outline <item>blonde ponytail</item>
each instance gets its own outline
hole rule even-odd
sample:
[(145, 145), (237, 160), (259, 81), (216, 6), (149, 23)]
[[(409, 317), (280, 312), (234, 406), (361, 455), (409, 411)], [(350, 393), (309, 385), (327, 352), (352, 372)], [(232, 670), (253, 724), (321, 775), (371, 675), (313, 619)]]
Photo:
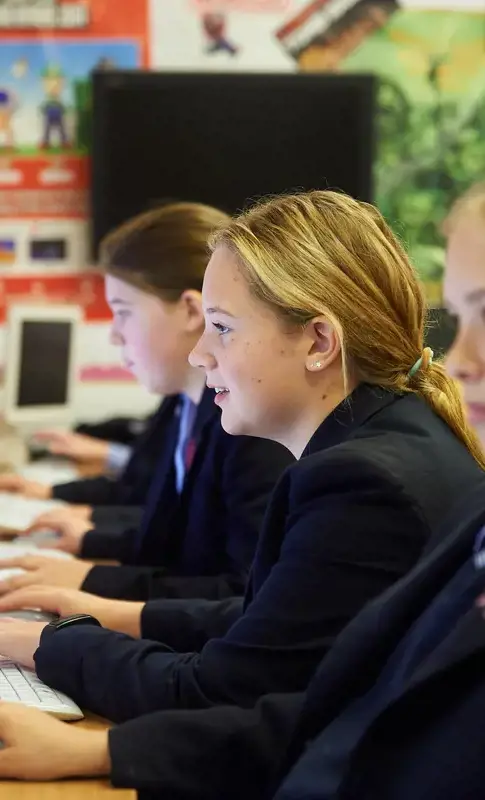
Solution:
[(467, 448), (481, 467), (485, 470), (485, 456), (478, 438), (471, 426), (467, 423), (460, 385), (447, 372), (442, 363), (431, 360), (430, 355), (432, 355), (430, 348), (424, 348), (421, 358), (421, 363), (415, 374), (408, 376), (408, 386), (405, 390), (419, 394), (446, 423)]
[(359, 382), (377, 385), (398, 393), (415, 393), (421, 396), (446, 423), (465, 445), (481, 467), (485, 469), (485, 456), (473, 431), (467, 422), (459, 388), (440, 363), (432, 363), (432, 351), (423, 347), (426, 322), (426, 302), (420, 282), (404, 248), (376, 208), (333, 191), (315, 191), (294, 195), (284, 195), (261, 202), (217, 231), (210, 240), (212, 249), (223, 244), (235, 253), (246, 276), (252, 293), (286, 321), (298, 326), (324, 314), (333, 324), (340, 338), (344, 385), (350, 385), (349, 374)]

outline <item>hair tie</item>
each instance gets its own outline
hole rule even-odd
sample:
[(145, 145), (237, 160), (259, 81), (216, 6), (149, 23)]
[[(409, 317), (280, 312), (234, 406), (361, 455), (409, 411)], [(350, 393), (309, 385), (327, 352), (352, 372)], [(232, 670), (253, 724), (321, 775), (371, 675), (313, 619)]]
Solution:
[(424, 354), (427, 352), (429, 353), (429, 359), (427, 365), (427, 367), (433, 363), (434, 353), (430, 348), (425, 348), (421, 356), (420, 357), (411, 368), (408, 373), (409, 378), (413, 377), (421, 368), (423, 363)]

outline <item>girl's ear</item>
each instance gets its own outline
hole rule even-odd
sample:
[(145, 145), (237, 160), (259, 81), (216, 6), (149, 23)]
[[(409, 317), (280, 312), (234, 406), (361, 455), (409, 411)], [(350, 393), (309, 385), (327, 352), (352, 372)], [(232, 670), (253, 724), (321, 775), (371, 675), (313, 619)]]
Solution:
[(316, 317), (309, 322), (307, 326), (307, 334), (309, 335), (310, 345), (306, 359), (306, 369), (311, 372), (317, 372), (325, 369), (337, 359), (341, 352), (341, 348), (340, 339), (334, 326), (323, 317)]
[(204, 318), (202, 302), (202, 295), (199, 291), (190, 289), (183, 292), (180, 297), (179, 302), (182, 306), (185, 312), (188, 324), (191, 330), (195, 330), (204, 325)]

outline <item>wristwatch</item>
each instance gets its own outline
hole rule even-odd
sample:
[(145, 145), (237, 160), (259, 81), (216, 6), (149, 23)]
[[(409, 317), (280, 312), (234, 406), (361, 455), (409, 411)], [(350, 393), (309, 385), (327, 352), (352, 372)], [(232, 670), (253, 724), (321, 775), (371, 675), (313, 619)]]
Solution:
[(70, 616), (53, 620), (48, 623), (44, 628), (41, 634), (40, 640), (40, 644), (42, 644), (52, 636), (57, 631), (68, 627), (82, 625), (92, 625), (102, 627), (100, 622), (94, 617), (88, 614), (76, 614)]

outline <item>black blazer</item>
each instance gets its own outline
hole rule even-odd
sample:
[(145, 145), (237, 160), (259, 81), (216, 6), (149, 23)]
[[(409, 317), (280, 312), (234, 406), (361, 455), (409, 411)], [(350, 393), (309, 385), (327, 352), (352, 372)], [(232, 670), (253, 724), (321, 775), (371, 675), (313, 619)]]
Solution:
[(168, 708), (194, 708), (227, 703), (250, 707), (268, 692), (297, 692), (304, 689), (321, 659), (345, 626), (368, 601), (409, 571), (437, 531), (448, 509), (467, 489), (482, 480), (482, 472), (468, 451), (423, 400), (413, 394), (401, 397), (363, 385), (317, 429), (302, 460), (287, 470), (273, 494), (255, 558), (244, 603), (233, 600), (216, 602), (169, 600), (147, 603), (142, 616), (142, 636), (165, 644), (135, 640), (106, 630), (90, 628), (66, 629), (41, 645), (36, 654), (37, 671), (43, 680), (73, 696), (81, 705), (119, 722), (153, 710)]
[(150, 414), (147, 418), (125, 417), (118, 417), (106, 419), (96, 423), (82, 423), (75, 427), (75, 431), (79, 433), (103, 440), (113, 442), (129, 445), (133, 445), (138, 438), (143, 434), (150, 424), (154, 415)]
[[(144, 506), (146, 499), (147, 488), (163, 446), (166, 429), (172, 419), (173, 409), (173, 402), (171, 398), (165, 398), (161, 403), (158, 410), (150, 419), (144, 432), (137, 437), (132, 454), (128, 463), (120, 476), (116, 478), (105, 476), (78, 480), (52, 486), (52, 497), (72, 504), (96, 506)], [(104, 521), (104, 517), (99, 521)]]
[(320, 772), (325, 762), (319, 755), (319, 735), (348, 705), (371, 689), (402, 640), (406, 641), (402, 656), (408, 661), (413, 642), (436, 627), (433, 619), (426, 621), (422, 616), (441, 592), (447, 591), (447, 605), (457, 620), (410, 674), (397, 697), (387, 703), (354, 752), (342, 786), (335, 796), (339, 800), (474, 800), (483, 796), (485, 761), (483, 757), (483, 711), (485, 707), (485, 622), (472, 603), (485, 586), (485, 563), (480, 570), (470, 569), (470, 579), (453, 593), (454, 579), (471, 559), (478, 532), (485, 526), (485, 478), (445, 524), (443, 540), (404, 578), (369, 605), (345, 629), (311, 681), (306, 694), (268, 695), (251, 710), (225, 706), (201, 711), (169, 711), (153, 713), (118, 726), (110, 732), (111, 778), (116, 787), (140, 789), (140, 798), (183, 800), (302, 800), (291, 789), (294, 768), (302, 769), (301, 755), (317, 757), (302, 771), (307, 789), (305, 797), (322, 798)]
[(220, 424), (220, 409), (214, 404), (214, 390), (206, 390), (199, 404), (192, 434), (195, 445), (195, 455), (180, 495), (176, 492), (174, 455), (179, 429), (180, 397), (171, 399), (171, 422), (164, 427), (164, 443), (148, 494), (145, 512), (138, 529), (129, 528), (120, 536), (108, 531), (101, 533), (98, 527), (84, 537), (82, 555), (87, 558), (104, 558), (121, 560), (125, 566), (95, 566), (88, 574), (82, 586), (83, 590), (99, 595), (135, 600), (145, 600), (151, 597), (204, 597), (210, 599), (242, 595), (271, 492), (286, 468), (294, 462), (294, 457), (285, 447), (270, 441), (247, 436), (229, 436)]

